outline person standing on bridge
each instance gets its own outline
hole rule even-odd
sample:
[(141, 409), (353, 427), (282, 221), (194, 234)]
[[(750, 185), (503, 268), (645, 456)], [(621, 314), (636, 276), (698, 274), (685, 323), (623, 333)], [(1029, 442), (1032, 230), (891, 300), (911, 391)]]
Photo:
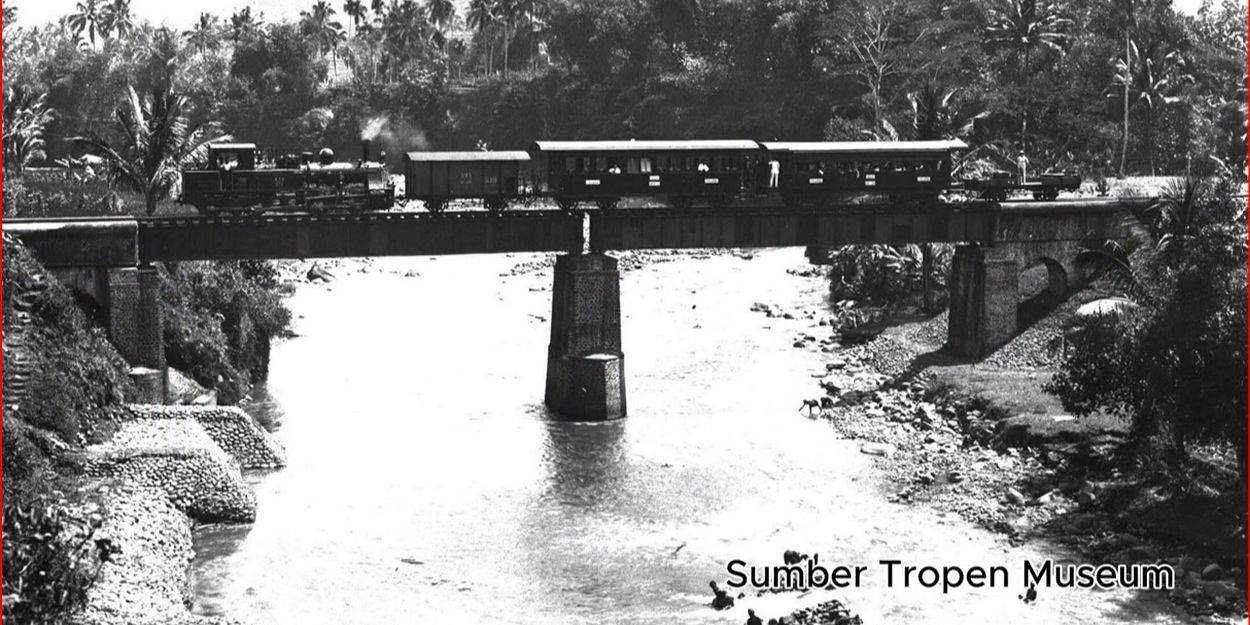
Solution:
[(1027, 182), (1027, 169), (1029, 164), (1029, 160), (1025, 154), (1021, 152), (1017, 159), (1017, 163), (1020, 173), (1020, 183), (1023, 184)]
[(781, 167), (779, 161), (775, 159), (769, 161), (769, 188), (774, 189), (778, 188), (779, 184), (779, 176)]

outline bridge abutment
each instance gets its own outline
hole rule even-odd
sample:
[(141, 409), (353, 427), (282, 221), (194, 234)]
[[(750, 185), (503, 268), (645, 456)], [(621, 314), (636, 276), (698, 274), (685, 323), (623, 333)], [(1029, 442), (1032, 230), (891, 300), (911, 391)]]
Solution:
[(624, 417), (626, 413), (624, 358), (621, 348), (621, 326), (618, 265), (616, 259), (600, 253), (562, 255), (557, 258), (554, 270), (553, 298), (545, 396), (547, 406), (563, 417), (578, 420), (606, 420)]
[(1003, 248), (991, 248), (978, 245), (958, 245), (952, 260), (950, 287), (950, 307), (948, 331), (948, 347), (958, 355), (979, 358), (1010, 340), (1017, 328), (1019, 262), (1013, 253)]
[(136, 384), (139, 396), (134, 400), (138, 403), (164, 404), (168, 397), (167, 369), (164, 353), (163, 331), (160, 301), (160, 284), (156, 269), (148, 267), (112, 269), (108, 270), (108, 331), (112, 343), (122, 357), (132, 366), (131, 375)]

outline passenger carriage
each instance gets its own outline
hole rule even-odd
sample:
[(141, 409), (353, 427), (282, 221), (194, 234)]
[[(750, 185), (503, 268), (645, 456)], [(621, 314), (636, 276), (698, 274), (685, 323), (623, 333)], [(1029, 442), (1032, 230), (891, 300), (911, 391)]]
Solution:
[(605, 209), (614, 208), (623, 196), (663, 197), (674, 207), (688, 207), (697, 202), (704, 202), (714, 207), (725, 207), (747, 187), (751, 170), (760, 152), (759, 143), (748, 140), (632, 140), (628, 141), (537, 141), (529, 147), (540, 194), (553, 197), (561, 208), (572, 211), (580, 202), (592, 202)]
[[(757, 192), (781, 192), (787, 204), (795, 205), (827, 201), (843, 193), (883, 193), (898, 198), (915, 198), (934, 197), (951, 186), (952, 159), (954, 152), (968, 148), (966, 144), (958, 140), (879, 142), (761, 142), (768, 160), (761, 168), (761, 184), (757, 185)], [(774, 166), (780, 170), (777, 181), (772, 180), (771, 170)]]

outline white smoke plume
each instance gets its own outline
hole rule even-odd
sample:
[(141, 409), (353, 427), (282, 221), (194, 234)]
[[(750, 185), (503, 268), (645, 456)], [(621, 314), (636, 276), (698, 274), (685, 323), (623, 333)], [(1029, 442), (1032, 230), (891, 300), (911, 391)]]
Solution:
[(393, 119), (388, 116), (379, 116), (365, 120), (361, 127), (360, 138), (371, 140), (374, 144), (376, 149), (383, 149), (393, 153), (420, 150), (427, 150), (431, 147), (429, 141), (423, 130), (405, 120), (399, 120)]

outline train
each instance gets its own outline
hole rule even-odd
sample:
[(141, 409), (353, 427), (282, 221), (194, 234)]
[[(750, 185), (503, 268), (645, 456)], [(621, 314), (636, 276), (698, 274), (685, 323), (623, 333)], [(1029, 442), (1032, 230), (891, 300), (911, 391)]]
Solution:
[[(958, 180), (953, 174), (955, 154), (969, 147), (960, 140), (869, 142), (811, 142), (731, 140), (536, 141), (521, 151), (414, 151), (403, 154), (404, 199), (421, 201), (430, 212), (441, 212), (454, 202), (476, 201), (492, 212), (543, 198), (570, 212), (588, 206), (610, 211), (625, 198), (649, 198), (679, 208), (706, 206), (716, 210), (751, 201), (781, 202), (789, 206), (816, 206), (870, 195), (903, 202), (935, 199), (941, 192), (961, 190), (987, 200), (1003, 201), (1019, 190), (1041, 200), (1055, 199), (1061, 192), (1078, 190), (1082, 179), (1078, 172), (1046, 172), (1031, 180), (1003, 171), (976, 180)], [(369, 161), (369, 144), (363, 143), (361, 159), (354, 163), (334, 163), (332, 151), (322, 150), (316, 163), (304, 152), (296, 164), (287, 157), (263, 160), (253, 144), (211, 144), (207, 169), (183, 172), (183, 201), (206, 213), (237, 210), (262, 211), (288, 207), (304, 210), (387, 210), (394, 205), (396, 193), (382, 162)]]

